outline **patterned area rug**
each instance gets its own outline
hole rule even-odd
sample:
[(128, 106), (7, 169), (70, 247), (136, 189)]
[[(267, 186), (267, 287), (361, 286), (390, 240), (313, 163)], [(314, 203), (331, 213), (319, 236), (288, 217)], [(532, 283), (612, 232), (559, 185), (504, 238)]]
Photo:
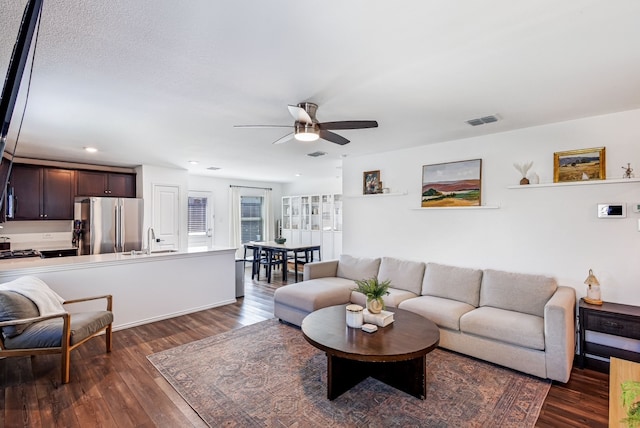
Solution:
[(523, 427), (534, 426), (550, 386), (549, 382), (447, 351), (437, 349), (428, 355), (427, 378), (428, 383), (427, 400), (420, 400), (371, 378), (365, 380), (333, 401), (326, 399), (326, 356), (305, 341), (300, 330), (280, 323), (273, 319), (194, 342), (148, 356), (149, 360), (208, 425), (214, 427), (362, 427)]

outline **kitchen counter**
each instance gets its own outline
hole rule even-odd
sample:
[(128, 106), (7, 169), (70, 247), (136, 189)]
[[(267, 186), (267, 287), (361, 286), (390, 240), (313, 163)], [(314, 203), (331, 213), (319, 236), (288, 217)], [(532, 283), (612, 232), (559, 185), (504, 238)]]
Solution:
[[(64, 270), (73, 267), (80, 267), (83, 265), (102, 264), (101, 265), (143, 262), (160, 257), (167, 257), (178, 258), (195, 256), (209, 253), (226, 252), (228, 251), (235, 252), (235, 248), (219, 247), (200, 248), (200, 247), (196, 249), (190, 249), (186, 251), (170, 251), (164, 250), (153, 252), (149, 255), (142, 252), (111, 253), (105, 254), (73, 256), (44, 259), (37, 257), (0, 260), (0, 282), (4, 282), (2, 279), (5, 272), (15, 274), (18, 270), (23, 275), (27, 275), (36, 272), (54, 270)], [(46, 250), (42, 246), (37, 250)]]
[[(64, 257), (46, 259), (30, 258), (0, 260), (0, 283), (7, 282), (22, 276), (29, 275), (40, 278), (65, 299), (69, 299), (108, 294), (113, 294), (114, 330), (122, 329), (198, 311), (235, 302), (235, 248), (215, 247), (188, 251), (160, 252), (145, 254), (118, 253)], [(103, 302), (87, 302), (69, 306), (68, 310), (76, 312), (103, 309)]]

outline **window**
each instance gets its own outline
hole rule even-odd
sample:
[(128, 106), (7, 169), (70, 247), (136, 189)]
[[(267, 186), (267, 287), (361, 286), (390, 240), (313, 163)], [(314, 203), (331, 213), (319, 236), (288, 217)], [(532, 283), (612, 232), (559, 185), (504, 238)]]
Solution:
[(263, 237), (263, 227), (264, 223), (263, 214), (263, 197), (259, 196), (241, 196), (241, 240), (243, 244), (250, 241), (260, 241)]
[(188, 235), (206, 235), (207, 231), (207, 198), (195, 197), (188, 197)]

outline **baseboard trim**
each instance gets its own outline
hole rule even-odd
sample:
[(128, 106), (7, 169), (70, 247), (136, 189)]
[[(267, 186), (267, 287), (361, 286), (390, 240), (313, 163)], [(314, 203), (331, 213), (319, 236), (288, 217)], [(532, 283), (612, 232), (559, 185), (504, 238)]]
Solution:
[(224, 301), (218, 302), (213, 304), (196, 307), (180, 311), (161, 315), (136, 321), (123, 324), (113, 325), (113, 331), (118, 331), (154, 322), (168, 319), (201, 311), (234, 303), (236, 302), (236, 299), (232, 299)]

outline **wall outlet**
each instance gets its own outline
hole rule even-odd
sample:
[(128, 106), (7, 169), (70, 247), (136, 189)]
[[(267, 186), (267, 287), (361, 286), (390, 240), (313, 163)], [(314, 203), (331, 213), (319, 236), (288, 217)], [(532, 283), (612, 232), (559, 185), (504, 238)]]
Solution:
[(49, 233), (45, 233), (42, 235), (42, 239), (45, 240), (52, 240), (53, 238), (53, 234)]

